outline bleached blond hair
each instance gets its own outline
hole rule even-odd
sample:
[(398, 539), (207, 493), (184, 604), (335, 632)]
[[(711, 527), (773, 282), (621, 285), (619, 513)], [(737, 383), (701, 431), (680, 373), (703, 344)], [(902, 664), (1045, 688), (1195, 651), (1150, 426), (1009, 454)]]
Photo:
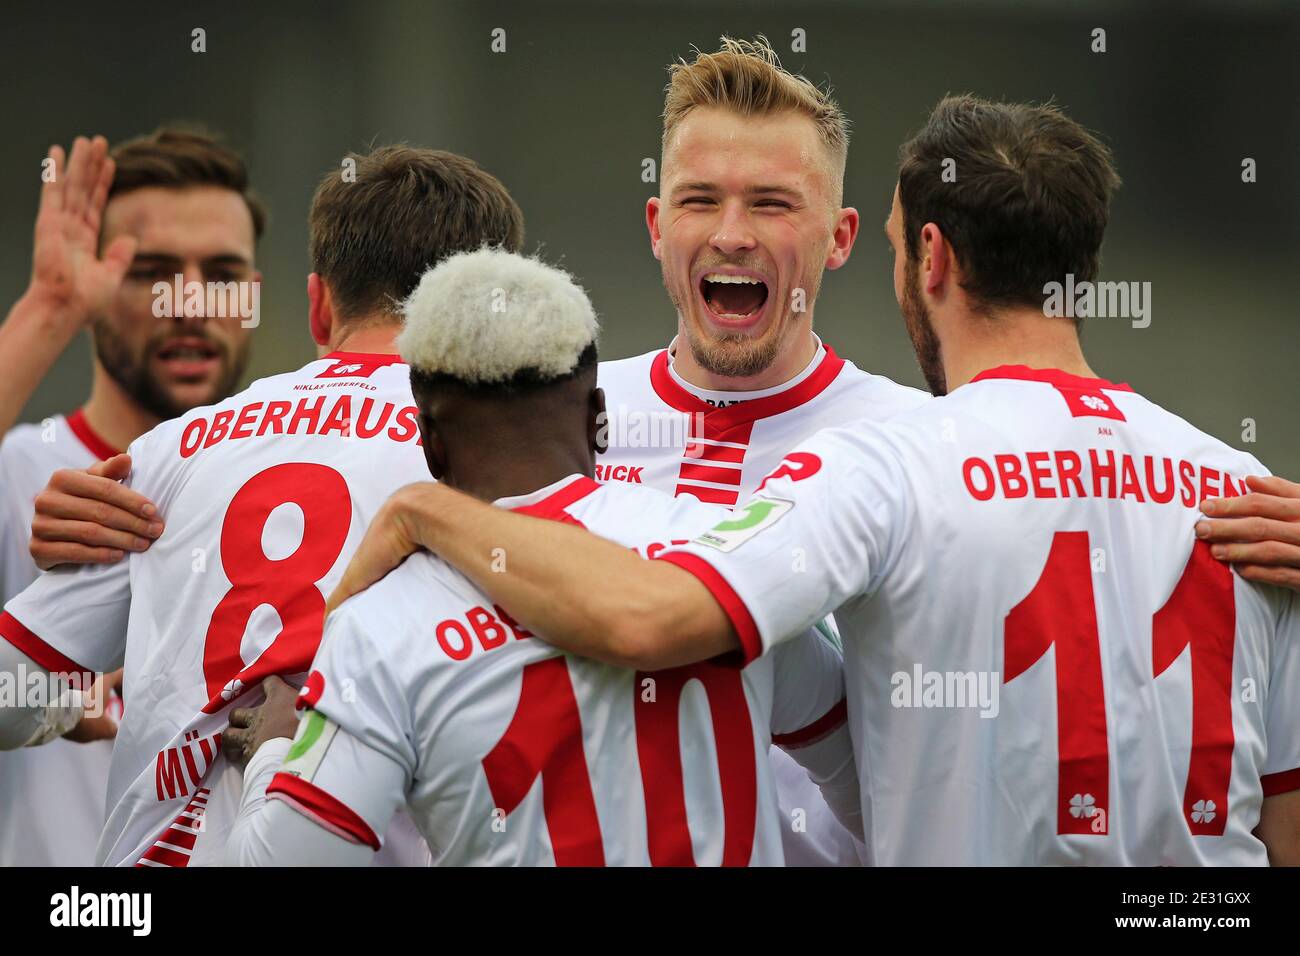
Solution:
[(415, 371), (429, 375), (445, 375), (467, 384), (488, 385), (505, 383), (525, 372), (542, 381), (561, 378), (573, 372), (585, 350), (595, 343), (600, 328), (589, 298), (569, 274), (535, 259), (490, 247), (455, 255), (428, 269), (411, 295), (400, 305), (405, 324), (396, 341), (400, 354)]
[(827, 152), (831, 168), (842, 187), (849, 139), (849, 120), (827, 90), (823, 90), (801, 75), (792, 74), (781, 66), (777, 54), (765, 37), (760, 35), (753, 41), (722, 36), (720, 50), (711, 54), (696, 50), (693, 62), (680, 61), (669, 66), (670, 78), (664, 103), (662, 147), (665, 155), (673, 132), (692, 109), (701, 106), (724, 107), (745, 116), (768, 115), (795, 110), (811, 119)]

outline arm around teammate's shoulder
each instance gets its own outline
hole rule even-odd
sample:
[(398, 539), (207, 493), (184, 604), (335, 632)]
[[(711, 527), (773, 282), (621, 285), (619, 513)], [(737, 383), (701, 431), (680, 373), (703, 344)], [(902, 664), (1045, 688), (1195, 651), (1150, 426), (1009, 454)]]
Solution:
[(430, 549), (459, 570), (520, 622), (560, 649), (615, 665), (650, 670), (693, 663), (739, 647), (729, 619), (707, 589), (693, 575), (664, 562), (646, 561), (632, 551), (574, 526), (513, 513), (476, 500), (439, 483), (425, 482), (399, 489), (378, 513), (330, 601), (331, 608), (377, 581), (418, 548)]

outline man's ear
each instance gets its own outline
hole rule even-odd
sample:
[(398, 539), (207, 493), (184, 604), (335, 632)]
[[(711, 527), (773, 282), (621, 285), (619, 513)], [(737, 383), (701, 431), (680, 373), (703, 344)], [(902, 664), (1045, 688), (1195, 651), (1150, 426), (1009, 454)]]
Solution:
[(838, 212), (832, 235), (832, 244), (824, 266), (828, 270), (834, 270), (843, 266), (848, 259), (857, 236), (860, 223), (859, 211), (852, 207), (845, 207)]
[(925, 291), (931, 295), (938, 295), (943, 288), (945, 281), (949, 278), (957, 279), (955, 272), (956, 265), (949, 243), (937, 224), (931, 222), (924, 225), (920, 233), (921, 282)]
[(314, 341), (323, 348), (329, 348), (335, 319), (330, 291), (319, 274), (313, 272), (308, 275), (307, 288), (309, 304), (309, 326)]
[(661, 208), (660, 198), (651, 196), (647, 201), (646, 208), (646, 222), (652, 248), (652, 252), (656, 259), (661, 259), (661, 234), (659, 224), (659, 215)]
[(605, 394), (601, 388), (597, 387), (591, 391), (589, 402), (588, 435), (589, 447), (598, 455), (608, 451), (608, 422), (606, 410)]
[(435, 425), (425, 414), (419, 414), (417, 420), (427, 467), (432, 477), (437, 480), (442, 480), (446, 471), (445, 448)]

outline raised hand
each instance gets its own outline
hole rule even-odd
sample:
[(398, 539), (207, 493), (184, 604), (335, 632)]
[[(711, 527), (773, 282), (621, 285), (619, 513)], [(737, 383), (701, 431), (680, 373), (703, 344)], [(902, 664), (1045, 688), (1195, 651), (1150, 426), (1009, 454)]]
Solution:
[(99, 245), (103, 214), (114, 173), (114, 162), (108, 155), (108, 143), (101, 135), (92, 139), (77, 137), (66, 165), (63, 148), (55, 144), (48, 154), (53, 163), (53, 177), (44, 183), (35, 227), (32, 279), (27, 293), (68, 321), (82, 326), (106, 310), (122, 281), (135, 253), (136, 240), (128, 235), (116, 238), (99, 256)]

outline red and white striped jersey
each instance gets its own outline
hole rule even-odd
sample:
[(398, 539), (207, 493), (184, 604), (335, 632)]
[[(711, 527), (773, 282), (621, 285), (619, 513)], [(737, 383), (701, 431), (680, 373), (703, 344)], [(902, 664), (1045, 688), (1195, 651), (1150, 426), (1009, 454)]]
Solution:
[(733, 520), (662, 556), (699, 575), (727, 611), (749, 655), (757, 655), (834, 608), (844, 639), (850, 721), (861, 778), (864, 827), (873, 857), (880, 864), (1035, 865), (1039, 864), (1240, 865), (1267, 863), (1264, 845), (1253, 836), (1265, 795), (1300, 788), (1300, 616), (1294, 594), (1244, 582), (1193, 537), (1201, 499), (1241, 493), (1245, 475), (1266, 473), (1257, 460), (1206, 435), (1120, 384), (1018, 366), (989, 370), (951, 394), (881, 426), (865, 422), (821, 433), (792, 451)]
[[(109, 740), (80, 745), (60, 738), (44, 745), (0, 753), (0, 861), (0, 866), (90, 866), (105, 817), (105, 804), (112, 744)], [(39, 424), (20, 424), (9, 431), (0, 445), (0, 602), (15, 596), (40, 575), (28, 549), (35, 497), (44, 489), (54, 471), (63, 468), (84, 469), (118, 452), (90, 428), (80, 410), (68, 416), (57, 415)]]
[(398, 486), (427, 477), (406, 366), (394, 355), (335, 353), (295, 371), (259, 380), (238, 395), (164, 423), (132, 443), (133, 471), (128, 483), (157, 504), (168, 528), (149, 550), (114, 565), (49, 572), (8, 603), (0, 622), (0, 635), (50, 671), (109, 670), (125, 665), (125, 713), (116, 739), (109, 781), (108, 819), (96, 854), (99, 864), (180, 866), (220, 862), (242, 789), (240, 775), (219, 752), (231, 705), (251, 706), (261, 701), (260, 681), (270, 673), (301, 682), (319, 645), (325, 601), (378, 508)]
[[(771, 742), (809, 752), (823, 738), (839, 747), (831, 762), (855, 787), (845, 716), (840, 649), (815, 630), (807, 631), (742, 671), (735, 659), (643, 674), (564, 654), (524, 630), (461, 574), (428, 553), (418, 553), (333, 613), (302, 698), (310, 707), (293, 748), (267, 790), (335, 833), (376, 848), (393, 810), (405, 802), (442, 865), (781, 865), (783, 848), (767, 754)], [(668, 536), (689, 537), (714, 524), (726, 511), (641, 488), (599, 485), (587, 477), (571, 476), (531, 495), (498, 501), (499, 506), (577, 525), (646, 554), (660, 551)], [(358, 773), (370, 750), (387, 759)]]
[[(607, 399), (609, 450), (598, 458), (596, 478), (607, 483), (639, 484), (731, 508), (751, 495), (761, 480), (779, 465), (784, 454), (822, 429), (861, 420), (882, 421), (929, 400), (926, 393), (861, 370), (820, 342), (815, 356), (801, 373), (781, 386), (753, 392), (712, 392), (685, 383), (672, 367), (675, 342), (667, 348), (629, 359), (602, 362), (598, 379)], [(770, 753), (779, 791), (787, 862), (792, 865), (850, 865), (859, 863), (860, 852), (829, 811), (803, 769), (776, 748)], [(796, 831), (790, 820), (800, 818), (805, 825)]]
[(821, 429), (861, 420), (882, 421), (929, 400), (929, 394), (896, 383), (885, 377), (866, 373), (824, 345), (801, 375), (781, 386), (753, 393), (709, 393), (685, 385), (671, 368), (671, 347), (637, 357), (600, 363), (598, 381), (606, 396), (609, 449), (598, 458), (597, 481), (647, 485), (679, 496), (686, 495), (731, 508), (752, 493), (760, 480), (780, 463), (783, 454)]

